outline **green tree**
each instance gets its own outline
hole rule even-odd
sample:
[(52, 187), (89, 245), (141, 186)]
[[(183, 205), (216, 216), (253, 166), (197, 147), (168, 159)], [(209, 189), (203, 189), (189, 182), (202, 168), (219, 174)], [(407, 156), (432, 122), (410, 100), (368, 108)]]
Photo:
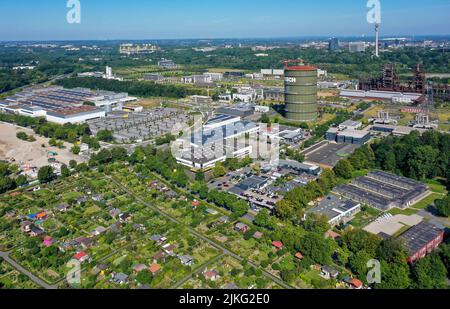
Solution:
[(415, 265), (413, 269), (413, 275), (415, 288), (422, 289), (443, 289), (447, 287), (447, 271), (445, 266), (438, 254), (435, 252), (428, 256), (418, 261)]
[(140, 272), (139, 272), (137, 276), (136, 277), (137, 282), (144, 285), (149, 285), (152, 283), (153, 279), (153, 275), (148, 270), (144, 270)]
[(113, 133), (111, 131), (107, 130), (102, 130), (98, 131), (96, 136), (99, 141), (108, 142), (112, 142), (114, 140)]
[(69, 177), (71, 174), (69, 168), (68, 169), (67, 165), (63, 164), (61, 167), (61, 176), (65, 178)]
[(71, 152), (76, 155), (77, 155), (79, 154), (81, 150), (79, 146), (75, 145), (71, 148)]
[(218, 178), (223, 176), (226, 175), (227, 172), (225, 167), (220, 163), (216, 163), (216, 164), (213, 170), (213, 176), (214, 178)]
[(19, 187), (24, 186), (28, 184), (28, 180), (26, 176), (24, 175), (20, 175), (16, 178), (15, 183), (16, 181), (16, 186)]
[(368, 272), (367, 262), (373, 258), (373, 256), (372, 256), (365, 251), (361, 250), (351, 255), (348, 262), (349, 266), (352, 271), (352, 272), (356, 274), (360, 280), (366, 281), (366, 276)]
[(28, 141), (28, 135), (24, 132), (18, 132), (16, 135), (17, 138), (25, 141)]
[(55, 178), (56, 180), (56, 175), (54, 172), (53, 168), (50, 166), (44, 166), (40, 168), (38, 172), (38, 178), (41, 183), (47, 183), (53, 181)]
[(329, 239), (325, 239), (323, 235), (319, 235), (315, 233), (309, 233), (302, 237), (301, 242), (301, 251), (303, 255), (309, 258), (314, 262), (322, 265), (326, 265), (331, 263), (332, 247)]
[(440, 199), (435, 201), (435, 206), (439, 215), (443, 217), (449, 217), (450, 215), (450, 194), (448, 194), (444, 199)]
[(347, 159), (342, 159), (342, 160), (338, 162), (334, 169), (335, 174), (339, 177), (346, 179), (350, 179), (352, 178), (353, 168), (349, 160)]
[(77, 162), (74, 160), (70, 160), (69, 163), (70, 168), (75, 169), (77, 165)]

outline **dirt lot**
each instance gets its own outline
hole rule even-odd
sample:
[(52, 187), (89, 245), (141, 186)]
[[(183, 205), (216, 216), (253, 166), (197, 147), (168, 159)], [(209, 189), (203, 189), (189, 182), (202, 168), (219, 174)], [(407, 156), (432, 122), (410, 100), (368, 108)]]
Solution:
[[(15, 160), (15, 164), (30, 164), (39, 168), (40, 167), (48, 165), (48, 156), (47, 158), (48, 151), (53, 151), (58, 153), (56, 160), (68, 165), (70, 160), (75, 160), (78, 162), (83, 162), (83, 159), (79, 156), (75, 155), (70, 152), (72, 145), (65, 142), (66, 149), (59, 149), (56, 147), (50, 147), (48, 144), (48, 139), (35, 135), (33, 131), (29, 129), (17, 127), (13, 125), (5, 123), (0, 123), (0, 160), (5, 160), (10, 161)], [(35, 137), (37, 141), (33, 142), (22, 141), (15, 136), (19, 132), (24, 132)], [(47, 146), (45, 148), (41, 147), (43, 143)]]

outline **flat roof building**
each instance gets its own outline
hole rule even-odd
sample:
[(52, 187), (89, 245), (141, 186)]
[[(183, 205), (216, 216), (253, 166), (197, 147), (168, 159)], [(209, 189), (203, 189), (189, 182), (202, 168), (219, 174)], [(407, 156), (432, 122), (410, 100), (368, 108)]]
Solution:
[(325, 199), (320, 202), (318, 206), (310, 210), (310, 213), (321, 215), (325, 215), (328, 219), (328, 223), (333, 226), (350, 221), (361, 209), (361, 204), (348, 199), (342, 198), (332, 194), (329, 194)]
[(370, 132), (366, 131), (357, 130), (351, 129), (345, 129), (341, 131), (337, 128), (330, 128), (326, 133), (326, 139), (330, 141), (334, 141), (338, 143), (345, 143), (358, 145), (362, 145), (368, 142), (371, 138)]
[(443, 242), (444, 236), (444, 231), (436, 226), (430, 223), (425, 222), (421, 222), (408, 230), (402, 234), (399, 238), (405, 245), (407, 249), (409, 254), (408, 261), (410, 263), (414, 263), (421, 259), (433, 251)]

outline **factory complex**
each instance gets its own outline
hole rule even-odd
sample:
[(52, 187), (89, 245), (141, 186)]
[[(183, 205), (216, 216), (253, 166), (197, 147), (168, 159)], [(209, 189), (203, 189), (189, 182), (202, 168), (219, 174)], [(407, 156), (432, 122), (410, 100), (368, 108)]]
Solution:
[(182, 137), (177, 140), (177, 144), (181, 146), (177, 151), (178, 152), (176, 158), (179, 163), (194, 169), (207, 169), (213, 167), (216, 163), (225, 161), (228, 157), (241, 158), (251, 155), (254, 150), (251, 144), (245, 137), (254, 136), (259, 133), (260, 129), (256, 123), (248, 121), (242, 121), (240, 117), (229, 115), (218, 114), (207, 122), (200, 128), (193, 129)]
[(83, 88), (65, 89), (61, 87), (49, 87), (41, 89), (26, 89), (0, 102), (0, 111), (32, 117), (45, 117), (47, 121), (60, 124), (73, 123), (81, 123), (90, 120), (104, 117), (114, 110), (122, 110), (125, 104), (137, 100), (135, 97), (131, 97), (126, 93), (117, 93), (106, 91), (94, 91)]

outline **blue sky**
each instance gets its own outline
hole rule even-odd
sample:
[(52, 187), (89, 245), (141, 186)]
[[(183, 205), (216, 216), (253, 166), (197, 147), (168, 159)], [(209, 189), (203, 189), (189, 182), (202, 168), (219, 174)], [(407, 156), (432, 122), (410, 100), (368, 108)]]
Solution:
[[(366, 23), (367, 0), (208, 0), (80, 0), (82, 8), (81, 24), (70, 24), (66, 22), (67, 0), (0, 0), (0, 40), (62, 40), (103, 39), (163, 39), (186, 38), (235, 38), (325, 36), (349, 36), (372, 35), (372, 27)], [(382, 35), (403, 35), (450, 34), (450, 0), (382, 0)]]

